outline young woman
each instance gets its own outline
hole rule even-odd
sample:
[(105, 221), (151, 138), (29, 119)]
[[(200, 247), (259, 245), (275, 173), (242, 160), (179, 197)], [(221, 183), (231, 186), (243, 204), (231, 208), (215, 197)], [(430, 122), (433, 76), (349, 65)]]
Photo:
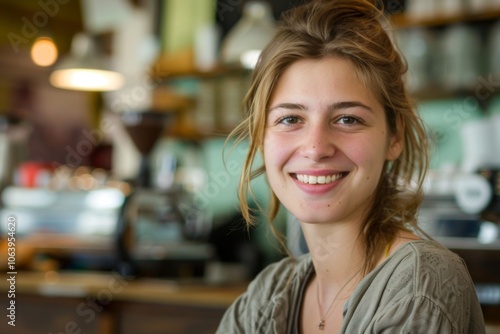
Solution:
[[(250, 146), (241, 181), (240, 198), (244, 217), (250, 225), (253, 217), (247, 205), (250, 179), (265, 172), (272, 191), (269, 218), (272, 222), (281, 203), (299, 220), (310, 253), (298, 258), (289, 257), (264, 269), (249, 286), (247, 291), (229, 308), (221, 322), (218, 333), (472, 333), (485, 333), (484, 322), (471, 278), (461, 259), (425, 235), (417, 226), (416, 215), (422, 196), (421, 187), (427, 166), (427, 143), (424, 129), (405, 88), (403, 78), (406, 68), (383, 26), (384, 16), (371, 2), (361, 0), (314, 0), (290, 11), (281, 20), (278, 32), (262, 54), (254, 74), (253, 83), (245, 101), (248, 116), (236, 131), (240, 138), (248, 138)], [(263, 154), (264, 166), (255, 171), (251, 169), (257, 154)]]

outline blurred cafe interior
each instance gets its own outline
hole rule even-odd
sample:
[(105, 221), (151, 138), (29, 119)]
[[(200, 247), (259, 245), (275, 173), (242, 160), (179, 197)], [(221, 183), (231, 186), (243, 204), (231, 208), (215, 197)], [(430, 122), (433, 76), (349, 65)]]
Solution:
[[(213, 333), (224, 311), (264, 266), (285, 256), (262, 215), (249, 231), (243, 224), (238, 209), (237, 188), (247, 143), (224, 146), (228, 133), (242, 120), (241, 103), (250, 82), (252, 71), (262, 49), (271, 38), (280, 13), (306, 0), (0, 0), (0, 229), (1, 309), (5, 311), (15, 294), (15, 328), (2, 316), (0, 333), (144, 333)], [(386, 0), (384, 6), (394, 37), (409, 66), (407, 82), (432, 142), (431, 167), (425, 186), (425, 200), (418, 216), (425, 231), (464, 258), (471, 273), (490, 333), (500, 333), (500, 0)], [(286, 237), (290, 253), (296, 255), (308, 252), (294, 218), (283, 209), (273, 227)], [(270, 198), (264, 177), (257, 178), (252, 186), (258, 200), (251, 207), (265, 207)], [(13, 276), (10, 286), (4, 281)]]

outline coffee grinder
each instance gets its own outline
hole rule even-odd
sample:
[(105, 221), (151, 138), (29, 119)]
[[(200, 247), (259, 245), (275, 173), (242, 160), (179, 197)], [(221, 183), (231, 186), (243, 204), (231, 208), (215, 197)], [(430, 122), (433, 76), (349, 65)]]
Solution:
[(211, 259), (214, 253), (210, 245), (199, 240), (192, 240), (186, 230), (193, 219), (197, 219), (196, 215), (181, 209), (189, 206), (188, 199), (183, 191), (175, 187), (175, 183), (169, 189), (160, 189), (152, 185), (150, 154), (159, 138), (173, 126), (174, 114), (171, 112), (164, 112), (149, 111), (123, 114), (121, 119), (132, 140), (141, 154), (141, 160), (139, 174), (133, 184), (133, 190), (126, 200), (121, 212), (117, 238), (117, 247), (119, 255), (119, 262), (116, 269), (123, 275), (130, 276), (162, 277), (177, 278), (190, 278), (203, 275), (205, 262)]

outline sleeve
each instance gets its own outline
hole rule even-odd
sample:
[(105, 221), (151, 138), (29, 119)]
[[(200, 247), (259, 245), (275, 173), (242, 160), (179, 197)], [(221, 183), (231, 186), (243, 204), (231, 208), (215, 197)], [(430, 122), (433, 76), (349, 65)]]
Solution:
[(235, 302), (228, 308), (223, 317), (215, 334), (237, 334), (262, 333), (267, 332), (274, 313), (274, 297), (273, 293), (275, 288), (273, 277), (269, 275), (272, 267), (268, 267), (255, 278), (249, 285), (247, 291), (237, 298)]
[(385, 306), (378, 314), (375, 324), (375, 333), (400, 333), (445, 334), (449, 333), (472, 334), (485, 334), (485, 327), (481, 309), (474, 286), (463, 260), (456, 255), (443, 248), (431, 248), (419, 252), (415, 268), (408, 283), (408, 290), (403, 285), (399, 285), (399, 297)]
[(484, 334), (485, 330), (484, 321), (481, 314), (475, 310), (476, 304), (472, 295), (471, 299), (465, 298), (461, 301), (455, 301), (453, 310), (447, 309), (442, 305), (425, 296), (421, 296), (413, 297), (409, 296), (388, 307), (375, 322), (375, 333), (387, 334), (391, 333), (426, 334), (446, 334), (450, 333), (473, 334)]
[(216, 332), (216, 334), (243, 334), (260, 333), (264, 334), (277, 332), (273, 329), (274, 324), (275, 308), (274, 302), (269, 297), (266, 302), (261, 296), (257, 294), (249, 288), (249, 290), (239, 297), (227, 310), (222, 319)]
[(428, 298), (423, 297), (410, 297), (403, 300), (388, 307), (375, 322), (374, 327), (374, 332), (382, 334), (396, 333), (421, 334), (439, 334), (458, 333), (444, 312)]
[(246, 308), (247, 310), (248, 296), (248, 291), (237, 298), (237, 299), (227, 310), (224, 315), (217, 329), (216, 334), (225, 334), (232, 333), (236, 334), (250, 332), (245, 327), (243, 313)]
[(228, 334), (271, 333), (275, 322), (286, 321), (280, 318), (285, 312), (287, 301), (283, 298), (286, 294), (285, 283), (291, 271), (291, 260), (285, 259), (277, 263), (269, 265), (261, 272), (257, 276), (249, 285), (247, 291), (237, 298), (235, 302), (228, 308), (223, 317), (215, 334)]

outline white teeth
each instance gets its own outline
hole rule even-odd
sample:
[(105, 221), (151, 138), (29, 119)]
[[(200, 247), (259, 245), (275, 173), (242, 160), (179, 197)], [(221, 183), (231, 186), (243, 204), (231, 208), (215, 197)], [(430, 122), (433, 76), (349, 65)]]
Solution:
[(302, 174), (296, 174), (298, 180), (301, 182), (314, 185), (315, 184), (327, 184), (335, 181), (341, 178), (343, 174), (339, 173), (337, 174), (325, 176), (317, 176)]

